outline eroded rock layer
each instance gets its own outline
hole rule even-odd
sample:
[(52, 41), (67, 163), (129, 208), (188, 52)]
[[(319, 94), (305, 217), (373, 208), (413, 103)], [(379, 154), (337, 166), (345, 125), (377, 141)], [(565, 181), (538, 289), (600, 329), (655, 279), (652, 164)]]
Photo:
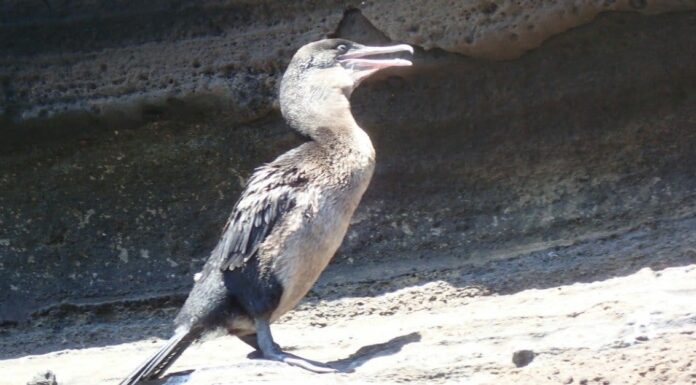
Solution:
[(246, 1), (184, 1), (112, 2), (13, 0), (0, 3), (0, 115), (6, 125), (57, 115), (85, 114), (109, 121), (129, 119), (139, 121), (154, 110), (170, 107), (177, 108), (177, 103), (200, 105), (221, 105), (240, 120), (257, 118), (266, 113), (275, 100), (275, 81), (294, 50), (306, 42), (319, 39), (335, 32), (346, 10), (357, 10), (389, 38), (421, 46), (490, 59), (508, 59), (517, 57), (557, 34), (590, 21), (604, 11), (633, 11), (647, 14), (695, 9), (695, 0), (569, 0), (561, 1), (515, 0), (344, 1), (329, 0), (308, 2)]
[[(463, 262), (559, 247), (597, 236), (609, 236), (664, 221), (680, 221), (696, 214), (693, 192), (696, 188), (696, 69), (696, 13), (650, 14), (599, 11), (640, 8), (649, 13), (693, 7), (693, 2), (574, 2), (560, 17), (559, 5), (536, 4), (520, 10), (510, 2), (464, 3), (478, 32), (471, 42), (455, 33), (468, 25), (442, 15), (445, 32), (432, 34), (438, 23), (420, 23), (417, 32), (408, 25), (428, 19), (406, 1), (387, 12), (383, 2), (367, 2), (344, 14), (345, 3), (208, 2), (76, 3), (5, 1), (1, 7), (0, 69), (3, 117), (0, 133), (0, 318), (10, 327), (32, 312), (37, 318), (52, 312), (59, 303), (79, 304), (185, 292), (214, 244), (244, 182), (254, 167), (296, 144), (273, 104), (278, 77), (296, 46), (329, 33), (371, 43), (395, 39), (481, 57), (467, 57), (439, 49), (417, 50), (413, 68), (388, 72), (361, 87), (353, 97), (354, 114), (374, 139), (378, 154), (378, 171), (335, 263), (356, 267), (405, 259), (420, 261), (446, 256)], [(434, 2), (422, 5), (434, 15), (457, 10)], [(667, 265), (686, 262), (694, 255), (666, 253)], [(535, 27), (529, 32), (514, 22), (531, 12)], [(554, 34), (595, 18), (593, 22), (547, 39), (538, 49), (523, 53)], [(593, 250), (610, 256), (617, 250)], [(518, 57), (514, 60), (496, 61), (490, 58)]]

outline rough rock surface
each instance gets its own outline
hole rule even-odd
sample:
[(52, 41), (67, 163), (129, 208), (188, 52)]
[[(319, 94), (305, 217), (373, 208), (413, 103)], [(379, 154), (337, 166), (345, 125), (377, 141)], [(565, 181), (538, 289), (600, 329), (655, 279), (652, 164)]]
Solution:
[(139, 2), (9, 0), (0, 3), (0, 99), (0, 115), (6, 123), (42, 120), (46, 116), (58, 115), (69, 120), (64, 125), (71, 126), (85, 120), (85, 115), (108, 121), (128, 119), (137, 122), (164, 109), (178, 108), (182, 103), (196, 107), (224, 106), (226, 111), (241, 120), (256, 118), (267, 113), (273, 102), (276, 81), (291, 53), (301, 45), (335, 32), (346, 9), (358, 9), (381, 31), (392, 39), (484, 58), (513, 58), (539, 45), (550, 37), (590, 21), (603, 11), (631, 11), (650, 13), (696, 9), (696, 0), (566, 0), (562, 1), (518, 0), (339, 1), (333, 0), (302, 2), (254, 1), (157, 1)]
[(428, 48), (438, 48), (471, 56), (493, 59), (512, 59), (536, 47), (552, 36), (589, 22), (602, 12), (617, 11), (631, 11), (649, 14), (664, 12), (694, 9), (696, 2), (688, 0), (578, 0), (572, 1), (506, 0), (449, 1), (445, 0), (409, 0), (397, 2), (367, 1), (359, 7), (378, 28), (393, 39), (406, 41)]
[[(352, 101), (357, 119), (371, 133), (379, 156), (376, 174), (336, 262), (427, 258), (440, 253), (469, 261), (496, 250), (533, 248), (542, 243), (564, 244), (595, 233), (615, 232), (644, 223), (691, 213), (695, 210), (696, 110), (695, 13), (648, 16), (613, 13), (553, 39), (539, 49), (514, 61), (494, 62), (469, 59), (439, 51), (417, 53), (413, 70), (388, 73), (357, 90)], [(184, 107), (151, 115), (145, 123), (135, 126), (85, 119), (88, 129), (69, 129), (59, 137), (50, 137), (51, 126), (6, 133), (14, 148), (2, 152), (0, 209), (0, 318), (13, 325), (31, 313), (39, 317), (63, 301), (67, 307), (137, 296), (158, 296), (184, 292), (211, 249), (247, 175), (258, 164), (270, 160), (296, 143), (276, 111), (250, 123), (239, 123), (237, 116), (218, 109), (188, 110)], [(339, 27), (341, 35), (375, 41), (382, 37), (357, 13)]]
[[(275, 336), (293, 353), (326, 360), (347, 373), (318, 375), (277, 363), (244, 358), (250, 349), (235, 339), (224, 336), (190, 347), (170, 370), (171, 376), (154, 384), (326, 384), (391, 384), (395, 383), (470, 384), (524, 383), (545, 384), (696, 384), (696, 312), (693, 306), (693, 294), (696, 290), (696, 268), (695, 264), (687, 267), (670, 268), (655, 272), (646, 268), (630, 275), (598, 282), (526, 290), (507, 295), (487, 295), (479, 289), (454, 285), (438, 279), (380, 295), (321, 300), (294, 312), (276, 327)], [(66, 385), (115, 384), (144, 357), (152, 353), (164, 341), (153, 338), (135, 343), (64, 351), (3, 361), (0, 366), (7, 384), (18, 384), (38, 368), (54, 367)], [(537, 357), (528, 365), (518, 369), (511, 361), (512, 353), (520, 349), (533, 349)]]

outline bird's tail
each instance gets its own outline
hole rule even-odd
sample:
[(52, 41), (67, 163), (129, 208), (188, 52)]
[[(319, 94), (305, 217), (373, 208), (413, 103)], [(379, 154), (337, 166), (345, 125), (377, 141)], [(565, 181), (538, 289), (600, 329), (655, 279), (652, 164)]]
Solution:
[(162, 348), (130, 374), (127, 378), (122, 381), (119, 385), (136, 385), (142, 380), (147, 380), (156, 378), (169, 368), (174, 362), (184, 351), (188, 346), (196, 340), (199, 335), (186, 328), (181, 328), (176, 331), (174, 335), (170, 338)]

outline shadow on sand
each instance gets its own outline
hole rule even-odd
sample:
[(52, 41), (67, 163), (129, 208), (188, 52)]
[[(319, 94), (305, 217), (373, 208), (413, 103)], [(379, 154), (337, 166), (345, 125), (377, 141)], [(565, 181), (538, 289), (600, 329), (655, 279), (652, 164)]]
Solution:
[[(369, 345), (361, 347), (355, 352), (344, 358), (328, 362), (326, 364), (336, 369), (341, 373), (350, 373), (374, 358), (396, 354), (407, 344), (416, 343), (421, 340), (421, 334), (418, 332), (413, 332), (408, 334), (396, 337), (386, 342)], [(143, 382), (143, 384), (156, 385), (176, 385), (185, 384), (191, 381), (204, 372), (213, 370), (233, 373), (235, 368), (223, 367), (194, 370), (188, 370), (171, 373), (161, 379), (151, 381)], [(256, 362), (267, 362), (273, 365), (282, 365), (282, 364), (269, 361), (259, 360)], [(258, 367), (262, 370), (261, 366)]]

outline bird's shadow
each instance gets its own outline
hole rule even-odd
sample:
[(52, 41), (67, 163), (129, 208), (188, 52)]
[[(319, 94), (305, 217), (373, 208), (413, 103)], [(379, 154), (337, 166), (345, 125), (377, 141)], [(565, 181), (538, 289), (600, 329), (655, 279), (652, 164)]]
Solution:
[(345, 358), (328, 362), (326, 364), (342, 372), (351, 372), (364, 364), (368, 361), (381, 356), (385, 356), (394, 354), (400, 351), (407, 344), (418, 342), (421, 340), (421, 334), (418, 332), (413, 332), (408, 334), (396, 337), (386, 342), (364, 346), (359, 349), (354, 353)]
[[(398, 353), (405, 345), (421, 341), (421, 334), (418, 332), (413, 332), (408, 334), (392, 338), (388, 341), (361, 347), (355, 352), (344, 358), (328, 362), (325, 364), (336, 369), (341, 373), (350, 373), (367, 362), (375, 358), (394, 354)], [(150, 381), (144, 382), (149, 385), (182, 385), (187, 383), (192, 377), (196, 370), (188, 370), (171, 373), (159, 380)]]

